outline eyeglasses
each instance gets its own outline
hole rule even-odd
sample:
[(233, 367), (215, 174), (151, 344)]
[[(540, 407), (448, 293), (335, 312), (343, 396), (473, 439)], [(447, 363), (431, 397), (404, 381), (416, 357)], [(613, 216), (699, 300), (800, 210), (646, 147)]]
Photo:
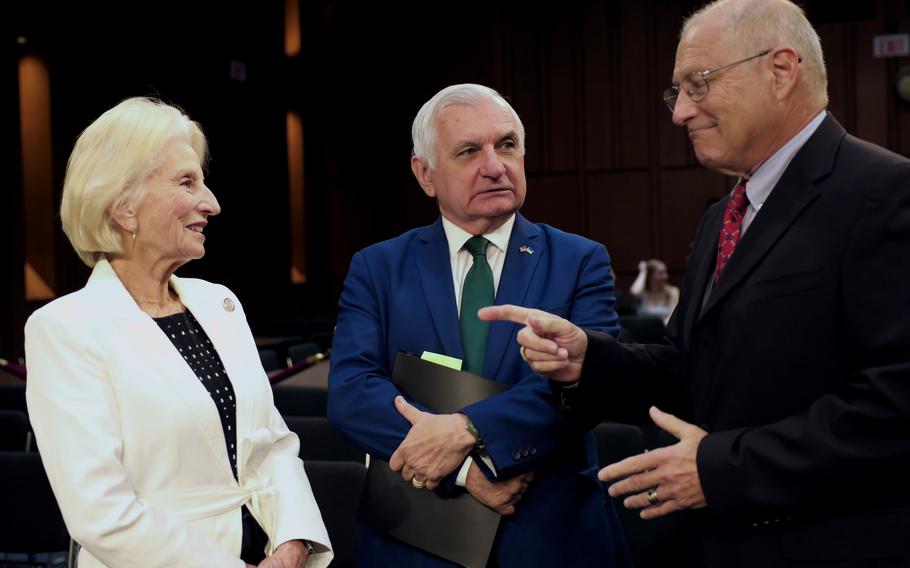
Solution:
[(711, 69), (693, 72), (684, 77), (681, 84), (676, 84), (672, 85), (663, 92), (663, 100), (667, 106), (670, 112), (674, 112), (676, 103), (681, 90), (684, 91), (691, 101), (698, 102), (702, 100), (709, 94), (710, 88), (707, 80), (707, 76), (728, 68), (766, 55), (772, 51), (770, 48), (755, 55)]

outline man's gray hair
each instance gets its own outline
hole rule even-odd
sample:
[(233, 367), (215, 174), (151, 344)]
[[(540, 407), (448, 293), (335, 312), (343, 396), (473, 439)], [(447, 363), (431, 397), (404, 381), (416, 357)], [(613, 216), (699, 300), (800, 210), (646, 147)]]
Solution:
[(431, 169), (435, 168), (435, 154), (437, 139), (436, 118), (441, 111), (448, 107), (456, 105), (475, 107), (486, 101), (490, 101), (507, 110), (511, 115), (517, 130), (519, 149), (524, 153), (525, 130), (519, 116), (509, 103), (495, 90), (482, 85), (469, 83), (449, 86), (441, 90), (422, 106), (415, 118), (412, 127), (413, 154), (426, 162)]
[(716, 0), (697, 11), (684, 22), (679, 38), (684, 37), (690, 28), (706, 16), (718, 16), (723, 18), (724, 39), (726, 46), (737, 52), (739, 57), (747, 57), (780, 45), (788, 45), (794, 48), (801, 58), (802, 75), (810, 96), (823, 106), (827, 106), (827, 76), (820, 39), (801, 8), (789, 0)]

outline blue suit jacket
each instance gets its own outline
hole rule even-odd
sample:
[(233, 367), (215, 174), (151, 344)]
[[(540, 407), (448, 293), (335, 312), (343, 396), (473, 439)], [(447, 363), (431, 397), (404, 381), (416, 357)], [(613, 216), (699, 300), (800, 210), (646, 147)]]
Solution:
[[(596, 464), (593, 448), (582, 431), (575, 429), (553, 406), (548, 383), (532, 372), (521, 359), (515, 338), (519, 325), (501, 322), (491, 324), (482, 375), (512, 387), (508, 391), (464, 408), (484, 440), (500, 480), (534, 470), (536, 477), (511, 516), (504, 516), (495, 542), (497, 557), (501, 566), (627, 566), (628, 556), (610, 500), (589, 469)], [(370, 454), (387, 460), (407, 434), (410, 424), (394, 409), (393, 400), (399, 392), (389, 379), (397, 351), (420, 353), (426, 350), (459, 358), (463, 356), (447, 240), (439, 221), (362, 250), (354, 255), (339, 304), (340, 310), (331, 359), (328, 411), (330, 421)], [(600, 244), (544, 225), (533, 224), (516, 214), (495, 302), (533, 307), (564, 316), (579, 325), (611, 333), (618, 332), (609, 257)], [(368, 529), (361, 543), (360, 565), (448, 566), (447, 562)], [(518, 250), (526, 245), (533, 253)]]

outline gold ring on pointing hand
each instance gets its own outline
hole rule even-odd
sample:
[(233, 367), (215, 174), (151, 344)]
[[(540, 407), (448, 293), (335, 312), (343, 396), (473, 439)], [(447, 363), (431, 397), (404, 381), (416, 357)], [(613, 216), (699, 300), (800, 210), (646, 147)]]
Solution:
[(529, 363), (529, 362), (526, 356), (525, 350), (525, 346), (521, 346), (520, 349), (520, 355), (521, 357), (524, 361)]
[(426, 488), (426, 481), (424, 480), (418, 480), (416, 476), (411, 478), (411, 485), (416, 489), (421, 490)]

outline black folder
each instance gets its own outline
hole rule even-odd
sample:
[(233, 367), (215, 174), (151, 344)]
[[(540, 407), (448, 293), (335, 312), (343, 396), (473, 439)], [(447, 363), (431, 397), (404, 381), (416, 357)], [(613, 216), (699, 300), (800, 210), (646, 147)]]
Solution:
[[(440, 498), (435, 492), (415, 489), (396, 472), (392, 471), (386, 461), (371, 458), (358, 516), (361, 521), (378, 531), (457, 564), (470, 568), (483, 568), (487, 563), (500, 520), (499, 514), (483, 505), (466, 492), (458, 492), (451, 498)], [(467, 372), (456, 370), (423, 360), (413, 355), (398, 352), (392, 374), (393, 383), (409, 398), (441, 414), (457, 412), (464, 407), (506, 390), (506, 386)]]

